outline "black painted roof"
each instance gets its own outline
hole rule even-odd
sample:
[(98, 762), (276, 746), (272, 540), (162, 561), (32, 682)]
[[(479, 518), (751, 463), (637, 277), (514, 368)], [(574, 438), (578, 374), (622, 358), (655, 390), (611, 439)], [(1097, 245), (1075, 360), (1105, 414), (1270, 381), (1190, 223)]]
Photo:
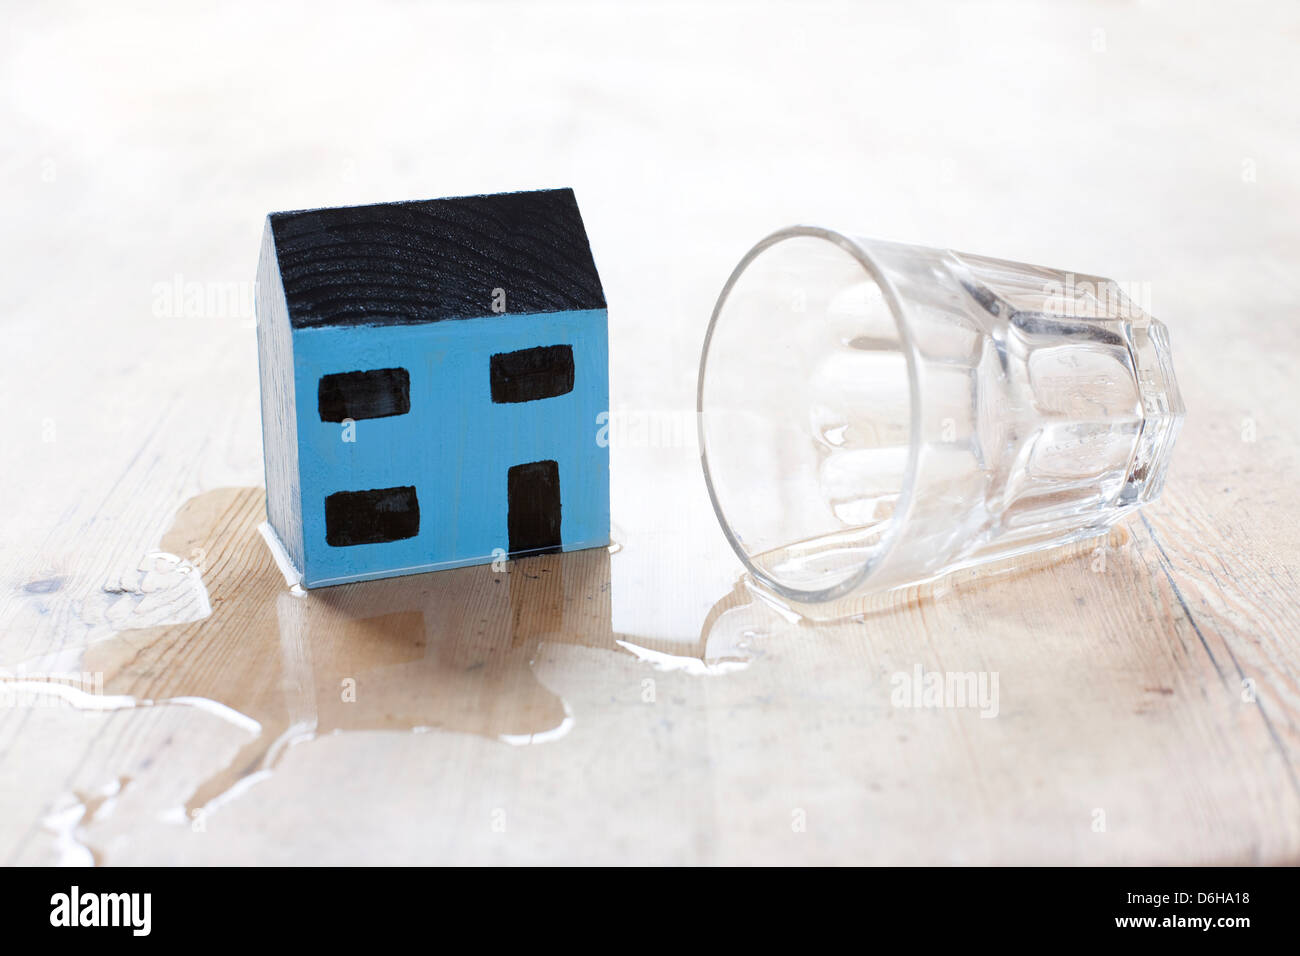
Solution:
[(275, 213), (269, 219), (291, 324), (295, 328), (352, 325), (412, 324), (492, 315), (493, 290), (504, 289), (507, 315), (605, 308), (604, 295), (572, 189), (559, 189)]

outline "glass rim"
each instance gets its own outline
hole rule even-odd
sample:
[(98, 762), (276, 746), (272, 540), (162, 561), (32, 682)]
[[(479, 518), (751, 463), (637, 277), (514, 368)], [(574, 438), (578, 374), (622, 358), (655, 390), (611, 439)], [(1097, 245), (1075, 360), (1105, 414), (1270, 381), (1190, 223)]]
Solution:
[[(697, 430), (701, 464), (711, 505), (727, 540), (748, 571), (762, 584), (786, 599), (801, 603), (821, 603), (843, 597), (859, 589), (894, 549), (910, 508), (922, 436), (920, 406), (919, 359), (899, 293), (862, 243), (854, 237), (830, 228), (796, 224), (776, 231), (756, 243), (738, 263), (722, 288), (710, 318), (702, 346), (697, 381)], [(879, 543), (859, 569), (838, 583), (822, 589), (809, 590), (791, 587), (780, 582), (758, 566), (738, 540), (720, 502), (709, 466), (704, 424), (704, 387), (713, 335), (722, 311), (736, 282), (757, 257), (776, 244), (789, 239), (806, 237), (820, 239), (834, 244), (853, 257), (879, 289), (892, 315), (899, 338), (900, 349), (905, 357), (909, 383), (909, 445), (902, 486), (894, 513)]]

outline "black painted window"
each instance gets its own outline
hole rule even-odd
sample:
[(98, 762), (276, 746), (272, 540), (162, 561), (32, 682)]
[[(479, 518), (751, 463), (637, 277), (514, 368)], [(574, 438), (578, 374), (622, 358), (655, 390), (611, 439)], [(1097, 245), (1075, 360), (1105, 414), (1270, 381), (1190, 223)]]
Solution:
[(410, 410), (410, 382), (408, 370), (402, 368), (386, 368), (380, 369), (323, 375), (318, 384), (318, 406), (321, 420), (325, 422), (341, 422), (347, 419), (356, 420), (380, 418), (407, 414)]
[(521, 403), (554, 397), (571, 392), (574, 386), (574, 361), (572, 347), (568, 345), (554, 345), (494, 354), (490, 359), (491, 398), (493, 403)]
[(559, 551), (561, 544), (561, 498), (558, 465), (553, 459), (515, 465), (508, 470), (508, 526), (509, 548), (511, 554), (533, 554)]
[(419, 533), (420, 515), (416, 490), (412, 485), (390, 488), (334, 493), (325, 498), (326, 541), (330, 546), (339, 547), (390, 542), (414, 537)]

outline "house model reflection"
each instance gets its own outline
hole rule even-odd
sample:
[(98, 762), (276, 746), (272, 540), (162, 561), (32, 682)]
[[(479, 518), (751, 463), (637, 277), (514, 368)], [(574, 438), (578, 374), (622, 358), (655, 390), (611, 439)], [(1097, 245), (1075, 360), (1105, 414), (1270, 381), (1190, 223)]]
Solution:
[(573, 191), (562, 189), (270, 214), (257, 273), (257, 321), (268, 520), (307, 588), (487, 562), (497, 557), (602, 546), (609, 543), (608, 449), (598, 439), (598, 415), (608, 408), (607, 312), (604, 297)]

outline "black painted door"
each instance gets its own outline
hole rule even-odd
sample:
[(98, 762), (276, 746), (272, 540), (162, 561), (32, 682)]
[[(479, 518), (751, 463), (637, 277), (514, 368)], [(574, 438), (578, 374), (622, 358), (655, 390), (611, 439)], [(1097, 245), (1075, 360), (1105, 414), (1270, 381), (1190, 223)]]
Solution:
[(509, 552), (514, 555), (555, 552), (561, 549), (561, 496), (558, 464), (553, 459), (515, 465), (508, 470), (508, 518)]

